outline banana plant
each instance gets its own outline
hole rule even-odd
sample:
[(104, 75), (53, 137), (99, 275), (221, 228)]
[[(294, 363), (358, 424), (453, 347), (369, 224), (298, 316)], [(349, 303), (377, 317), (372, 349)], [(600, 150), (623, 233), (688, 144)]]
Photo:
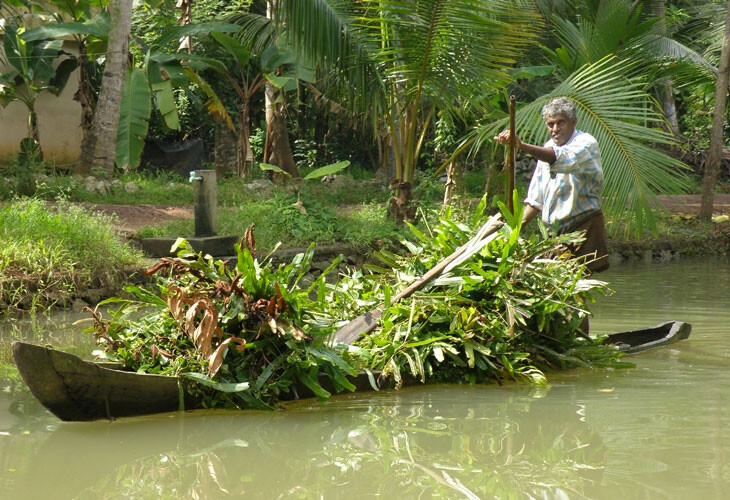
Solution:
[[(296, 89), (298, 81), (310, 82), (314, 81), (312, 64), (298, 57), (290, 49), (271, 43), (264, 47), (257, 47), (249, 40), (242, 41), (236, 38), (238, 30), (242, 29), (240, 25), (236, 24), (237, 29), (227, 31), (182, 27), (171, 29), (163, 35), (162, 42), (182, 37), (187, 34), (210, 35), (217, 45), (226, 52), (228, 58), (223, 60), (187, 54), (184, 55), (184, 64), (197, 70), (212, 70), (219, 74), (229, 83), (239, 99), (239, 109), (237, 137), (237, 175), (242, 178), (248, 178), (251, 174), (250, 169), (254, 162), (250, 141), (250, 104), (253, 97), (268, 81), (274, 88), (289, 91)], [(210, 111), (216, 107), (208, 105)], [(178, 58), (175, 54), (167, 57)], [(159, 39), (154, 45), (160, 45)], [(206, 91), (211, 98), (212, 93)]]
[(110, 23), (108, 11), (102, 9), (108, 2), (101, 0), (49, 0), (49, 4), (54, 7), (54, 11), (48, 11), (56, 21), (27, 30), (22, 36), (25, 41), (60, 40), (70, 37), (76, 42), (77, 52), (75, 57), (66, 59), (62, 62), (70, 71), (78, 69), (78, 90), (74, 98), (81, 105), (81, 125), (84, 142), (88, 138), (93, 118), (101, 75), (102, 59), (106, 52)]
[[(180, 125), (173, 89), (195, 84), (208, 95), (207, 108), (215, 117), (225, 120), (232, 129), (233, 124), (223, 105), (210, 86), (195, 72), (195, 68), (217, 67), (222, 70), (224, 65), (213, 59), (187, 54), (166, 54), (163, 48), (169, 41), (183, 36), (211, 32), (233, 32), (241, 29), (237, 25), (213, 22), (185, 26), (169, 30), (162, 35), (149, 47), (143, 47), (145, 57), (141, 68), (128, 68), (122, 100), (115, 155), (117, 167), (126, 170), (138, 167), (146, 136), (152, 109), (156, 108), (160, 112), (167, 128), (179, 131)], [(109, 30), (109, 15), (104, 11), (88, 19), (89, 7), (100, 6), (103, 2), (92, 0), (53, 0), (52, 4), (76, 21), (50, 23), (33, 29), (23, 34), (22, 40), (27, 43), (62, 44), (62, 37), (73, 36), (79, 42), (85, 57), (65, 60), (62, 64), (64, 71), (69, 73), (78, 68), (84, 68), (86, 60), (95, 59), (105, 53)], [(81, 91), (84, 80), (79, 83)], [(81, 99), (87, 102), (91, 99)]]
[(42, 159), (42, 153), (36, 108), (36, 101), (41, 92), (49, 92), (58, 96), (65, 86), (74, 67), (64, 62), (54, 69), (53, 62), (62, 52), (62, 40), (44, 41), (27, 41), (22, 38), (24, 29), (12, 23), (7, 23), (5, 27), (3, 42), (5, 65), (11, 69), (0, 76), (0, 104), (4, 107), (15, 101), (22, 102), (28, 110), (27, 137), (21, 143), (21, 151), (24, 156)]

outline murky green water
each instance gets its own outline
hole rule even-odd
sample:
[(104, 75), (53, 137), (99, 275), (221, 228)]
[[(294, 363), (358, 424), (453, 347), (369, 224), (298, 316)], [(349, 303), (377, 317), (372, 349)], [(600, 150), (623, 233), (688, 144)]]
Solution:
[[(617, 292), (596, 304), (593, 333), (631, 329), (675, 318), (694, 324), (691, 340), (632, 357), (638, 368), (624, 371), (578, 371), (551, 377), (552, 388), (443, 386), (337, 397), (324, 404), (300, 403), (283, 412), (198, 412), (80, 424), (61, 423), (26, 397), (11, 395), (15, 382), (5, 379), (0, 397), (0, 499), (187, 498), (414, 498), (648, 498), (729, 498), (730, 478), (730, 260), (707, 260), (617, 267), (601, 275)], [(70, 317), (61, 317), (34, 339), (62, 346), (79, 337)], [(1, 333), (0, 356), (6, 362), (10, 337), (27, 337), (33, 328), (17, 325)]]

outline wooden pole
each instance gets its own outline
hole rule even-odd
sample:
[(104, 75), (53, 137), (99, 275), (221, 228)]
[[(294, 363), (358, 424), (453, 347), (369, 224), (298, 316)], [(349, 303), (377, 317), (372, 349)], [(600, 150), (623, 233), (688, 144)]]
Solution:
[(515, 96), (511, 94), (509, 102), (509, 128), (510, 132), (508, 152), (508, 169), (507, 190), (506, 194), (507, 198), (507, 206), (510, 213), (514, 214), (513, 195), (515, 180), (515, 147), (516, 143), (515, 138)]

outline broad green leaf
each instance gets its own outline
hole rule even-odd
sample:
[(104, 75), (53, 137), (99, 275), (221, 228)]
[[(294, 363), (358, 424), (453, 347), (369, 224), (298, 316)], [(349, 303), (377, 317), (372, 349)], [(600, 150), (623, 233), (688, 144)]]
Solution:
[(173, 62), (179, 64), (181, 63), (187, 66), (198, 70), (213, 69), (221, 73), (228, 73), (228, 68), (224, 63), (214, 58), (192, 54), (183, 53), (167, 54), (155, 50), (150, 53), (150, 60), (154, 61), (163, 66), (165, 66)]
[(58, 56), (63, 44), (63, 40), (53, 40), (47, 41), (35, 42), (28, 45), (27, 49), (33, 50), (28, 62), (27, 76), (39, 82), (44, 86), (53, 79), (55, 72), (53, 65), (54, 59)]
[(151, 94), (150, 87), (144, 72), (137, 68), (127, 71), (123, 96), (121, 105), (116, 150), (116, 163), (119, 168), (136, 168), (139, 164), (147, 133), (151, 110)]
[(306, 175), (303, 179), (315, 179), (326, 175), (330, 175), (335, 173), (345, 168), (350, 165), (350, 160), (346, 160), (338, 162), (322, 167), (318, 168)]
[(181, 376), (188, 378), (208, 387), (210, 387), (221, 392), (230, 393), (235, 393), (248, 390), (250, 385), (249, 382), (231, 383), (219, 382), (210, 378), (206, 375), (194, 372), (181, 373)]
[(542, 66), (535, 66), (519, 67), (509, 71), (509, 74), (516, 79), (532, 79), (539, 76), (548, 76), (555, 71), (555, 65), (544, 65)]
[(89, 8), (89, 0), (48, 0), (50, 4), (57, 8), (60, 11), (72, 17), (73, 19), (78, 20), (88, 14)]
[(230, 36), (223, 33), (216, 32), (212, 32), (211, 36), (231, 54), (236, 60), (239, 66), (243, 68), (247, 66), (251, 55), (250, 51), (237, 40)]
[(273, 73), (265, 73), (264, 76), (275, 88), (280, 89), (284, 87), (291, 81), (294, 79), (282, 76), (278, 76)]
[(85, 22), (49, 23), (27, 31), (23, 33), (22, 38), (27, 41), (33, 41), (45, 39), (52, 39), (75, 35), (92, 35), (99, 39), (104, 40), (108, 39), (110, 24), (109, 15), (105, 10), (89, 20)]
[(201, 35), (207, 35), (213, 32), (221, 32), (232, 33), (240, 31), (241, 27), (235, 24), (219, 22), (207, 22), (176, 27), (169, 30), (155, 40), (151, 45), (158, 47), (164, 46), (171, 41), (188, 36)]
[(297, 376), (300, 381), (313, 392), (318, 399), (326, 399), (330, 397), (331, 393), (324, 389), (314, 377), (307, 372), (303, 371), (300, 371)]
[(275, 46), (271, 46), (266, 48), (259, 58), (261, 66), (265, 72), (272, 72), (279, 68), (280, 66), (293, 63), (296, 61), (296, 57), (293, 53), (286, 51), (282, 51)]
[(26, 42), (19, 36), (17, 26), (9, 23), (5, 25), (5, 31), (3, 37), (4, 55), (7, 60), (20, 74), (24, 75), (28, 73), (28, 68), (29, 62), (26, 57)]
[(172, 130), (180, 130), (180, 124), (178, 116), (177, 107), (172, 90), (172, 84), (170, 80), (151, 84), (151, 88), (157, 107), (162, 115), (167, 127)]
[(55, 74), (48, 84), (54, 89), (53, 94), (58, 95), (62, 92), (66, 85), (70, 76), (77, 67), (77, 60), (74, 58), (64, 60), (56, 67)]
[(264, 171), (271, 171), (275, 172), (289, 176), (291, 176), (291, 174), (290, 174), (279, 167), (278, 166), (266, 163), (260, 162), (259, 165), (260, 169)]

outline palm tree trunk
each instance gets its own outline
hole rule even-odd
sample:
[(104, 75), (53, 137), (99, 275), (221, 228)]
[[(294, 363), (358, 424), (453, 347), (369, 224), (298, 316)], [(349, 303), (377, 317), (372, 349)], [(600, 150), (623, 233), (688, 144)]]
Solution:
[(237, 168), (237, 151), (236, 138), (224, 121), (216, 121), (215, 126), (215, 144), (214, 161), (216, 173), (218, 178), (222, 178), (228, 172), (234, 172)]
[(287, 172), (294, 178), (301, 177), (296, 166), (290, 145), (286, 122), (283, 111), (284, 111), (283, 93), (275, 88), (268, 81), (265, 85), (266, 107), (266, 120), (267, 124), (266, 139), (266, 143), (264, 155), (264, 162), (275, 165)]
[[(267, 127), (263, 161), (277, 166), (295, 178), (301, 177), (297, 169), (289, 143), (288, 133), (284, 113), (284, 93), (276, 89), (267, 81), (265, 85), (265, 102)], [(279, 6), (277, 0), (266, 0), (267, 9), (266, 14), (269, 19), (275, 19)], [(274, 175), (274, 180), (278, 176)]]
[[(193, 0), (178, 0), (175, 7), (181, 10), (179, 21), (180, 26), (185, 26), (192, 23), (192, 6)], [(193, 49), (193, 42), (191, 36), (185, 36), (180, 38), (180, 43), (178, 47), (178, 52), (183, 52), (192, 53)]]
[(239, 112), (239, 131), (237, 141), (237, 177), (245, 179), (249, 179), (251, 175), (251, 167), (254, 161), (253, 154), (250, 144), (250, 104), (248, 100), (242, 100)]
[(106, 61), (99, 96), (89, 137), (82, 150), (79, 160), (79, 173), (89, 173), (94, 166), (103, 168), (109, 176), (113, 175), (115, 160), (117, 134), (121, 102), (124, 86), (127, 66), (129, 38), (131, 29), (132, 0), (111, 0), (109, 5), (110, 21), (110, 29)]
[(86, 48), (83, 41), (80, 46), (79, 54), (77, 60), (78, 61), (79, 79), (78, 89), (73, 98), (81, 105), (81, 120), (82, 138), (81, 149), (83, 150), (90, 134), (94, 116), (94, 110), (95, 100), (86, 63)]
[[(681, 139), (681, 134), (678, 122), (675, 103), (673, 95), (673, 88), (672, 81), (668, 79), (663, 81), (660, 88), (660, 92), (662, 96), (664, 114), (668, 122), (670, 130), (676, 141)], [(660, 34), (665, 37), (667, 33), (665, 21), (665, 5), (664, 0), (652, 0), (651, 11), (653, 15), (659, 18), (659, 24)]]
[(730, 2), (728, 2), (721, 53), (718, 71), (718, 76), (715, 88), (715, 99), (709, 156), (705, 168), (703, 179), (700, 213), (700, 218), (710, 219), (713, 213), (714, 189), (722, 157), (723, 143), (723, 131), (728, 89), (728, 82), (730, 78)]

